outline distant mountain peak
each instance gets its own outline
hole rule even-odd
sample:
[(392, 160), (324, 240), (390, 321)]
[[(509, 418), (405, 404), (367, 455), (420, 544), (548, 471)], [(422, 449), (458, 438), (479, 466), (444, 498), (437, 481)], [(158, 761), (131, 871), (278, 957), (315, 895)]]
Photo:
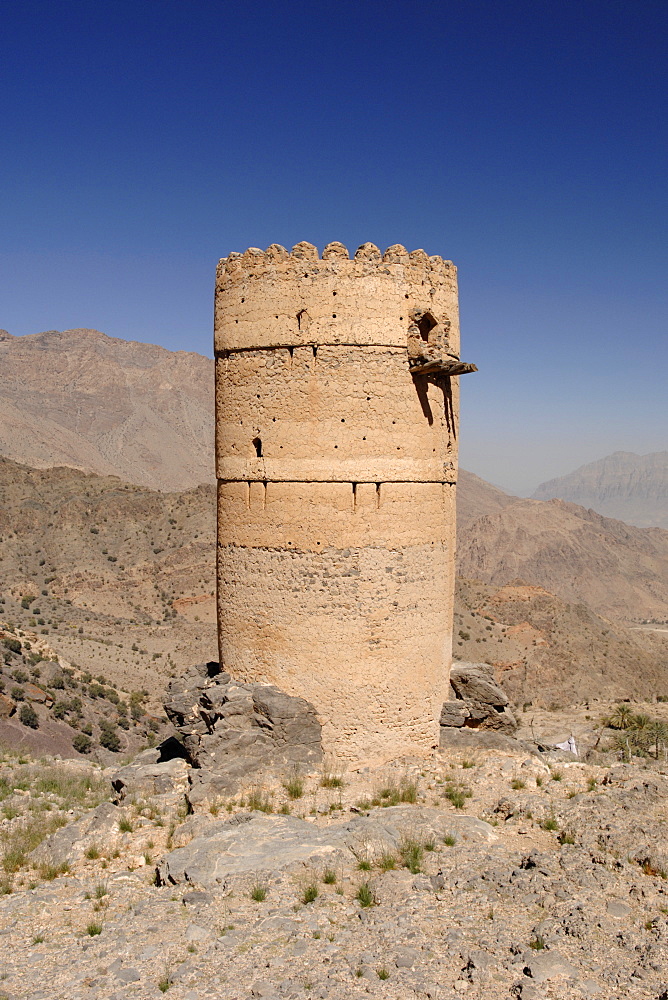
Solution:
[(630, 452), (618, 451), (594, 462), (584, 465), (567, 475), (542, 483), (532, 496), (535, 500), (562, 499), (640, 527), (668, 527), (668, 450), (641, 455)]

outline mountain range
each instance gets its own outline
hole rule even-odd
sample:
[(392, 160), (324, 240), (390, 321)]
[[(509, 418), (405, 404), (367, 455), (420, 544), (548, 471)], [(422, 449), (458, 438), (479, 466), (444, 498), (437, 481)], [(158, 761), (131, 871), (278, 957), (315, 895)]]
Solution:
[(592, 509), (603, 515), (621, 520), (640, 527), (659, 527), (668, 528), (668, 451), (657, 452), (642, 456), (633, 453), (618, 451), (604, 458), (581, 467), (568, 475), (541, 484), (533, 495), (533, 499), (546, 500), (558, 498)]

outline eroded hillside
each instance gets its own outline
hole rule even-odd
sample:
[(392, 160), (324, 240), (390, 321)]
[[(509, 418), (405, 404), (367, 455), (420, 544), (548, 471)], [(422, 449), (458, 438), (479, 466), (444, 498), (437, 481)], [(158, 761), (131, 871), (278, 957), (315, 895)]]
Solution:
[(176, 490), (213, 481), (213, 360), (192, 352), (172, 352), (158, 346), (112, 338), (96, 330), (76, 329), (15, 337), (0, 330), (0, 454), (35, 467), (68, 466), (105, 475), (118, 475), (130, 482), (157, 489)]
[[(214, 488), (204, 486), (181, 493), (165, 494), (68, 469), (34, 470), (0, 459), (0, 591), (0, 617), (42, 637), (67, 661), (128, 691), (145, 688), (157, 713), (167, 681), (194, 662), (216, 658), (214, 578), (215, 540)], [(599, 696), (649, 696), (668, 692), (665, 646), (661, 633), (645, 633), (601, 617), (577, 600), (567, 601), (538, 586), (483, 585), (462, 580), (457, 595), (454, 652), (459, 659), (490, 662), (515, 701), (548, 704)], [(484, 508), (487, 483), (474, 482), (476, 509)], [(486, 520), (512, 512), (509, 504), (498, 514), (471, 521), (474, 534)], [(460, 508), (466, 504), (469, 482), (464, 478), (459, 498)], [(499, 507), (493, 486), (490, 502)]]

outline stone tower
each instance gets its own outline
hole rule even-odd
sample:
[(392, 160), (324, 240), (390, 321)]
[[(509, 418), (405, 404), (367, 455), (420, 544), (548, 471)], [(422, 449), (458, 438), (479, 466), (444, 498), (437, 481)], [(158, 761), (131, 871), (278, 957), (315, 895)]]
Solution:
[(382, 255), (373, 244), (363, 244), (352, 260), (342, 243), (330, 243), (320, 256), (313, 245), (301, 242), (289, 252), (279, 245), (232, 254), (219, 262), (216, 289), (215, 326), (218, 511), (218, 629), (221, 661), (237, 680), (270, 682), (313, 703), (322, 723), (325, 754), (350, 766), (428, 752), (438, 744), (440, 708), (447, 696), (452, 636), (457, 448), (458, 374), (476, 369), (460, 362), (456, 269), (450, 261), (394, 245)]

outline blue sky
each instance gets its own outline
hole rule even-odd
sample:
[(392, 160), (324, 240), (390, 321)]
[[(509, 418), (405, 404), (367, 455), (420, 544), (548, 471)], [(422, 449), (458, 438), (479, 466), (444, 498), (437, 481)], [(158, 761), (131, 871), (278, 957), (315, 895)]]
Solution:
[(218, 257), (250, 245), (343, 242), (352, 250), (367, 239), (383, 248), (396, 242), (450, 258), (459, 265), (463, 358), (477, 362), (480, 372), (462, 379), (461, 461), (464, 466), (514, 492), (530, 492), (539, 482), (618, 449), (643, 453), (666, 448), (666, 72), (667, 4), (642, 0), (392, 2), (230, 2), (226, 0), (24, 0), (1, 6), (0, 117), (0, 326), (19, 336), (53, 328), (94, 327), (110, 335), (211, 354), (213, 277)]

